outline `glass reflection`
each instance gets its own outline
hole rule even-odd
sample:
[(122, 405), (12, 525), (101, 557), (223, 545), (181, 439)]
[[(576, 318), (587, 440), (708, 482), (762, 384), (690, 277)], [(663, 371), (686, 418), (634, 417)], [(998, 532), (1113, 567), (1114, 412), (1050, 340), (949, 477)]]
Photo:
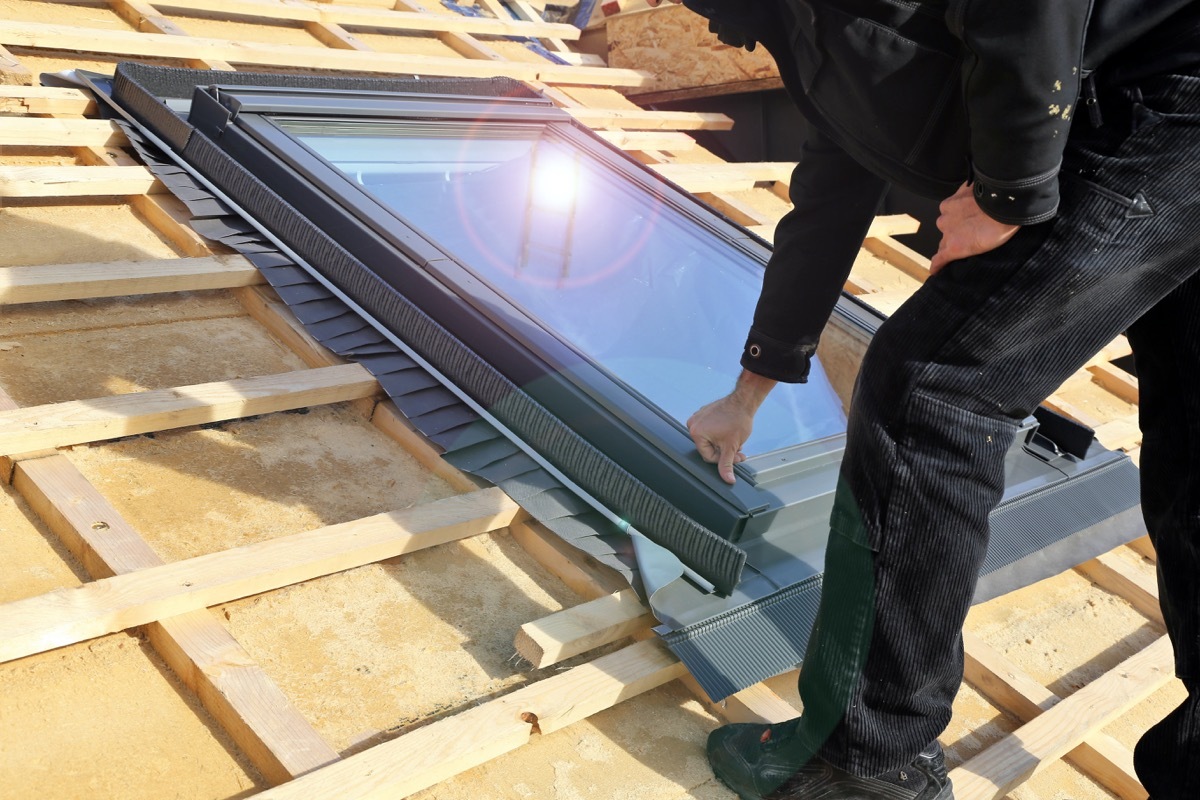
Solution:
[[(533, 317), (635, 389), (682, 424), (697, 407), (729, 391), (736, 377), (741, 349), (762, 278), (756, 261), (540, 125), (282, 120), (278, 124)], [(840, 403), (815, 360), (808, 385), (780, 385), (759, 413), (746, 453), (751, 456), (845, 431)]]

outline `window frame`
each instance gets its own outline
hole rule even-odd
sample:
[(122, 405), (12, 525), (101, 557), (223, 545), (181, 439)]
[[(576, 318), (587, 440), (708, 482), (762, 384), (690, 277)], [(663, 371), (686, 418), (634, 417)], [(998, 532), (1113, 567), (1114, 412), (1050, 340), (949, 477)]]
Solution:
[[(811, 486), (814, 470), (824, 474), (814, 485), (819, 494), (826, 493), (831, 463), (841, 456), (844, 432), (758, 453), (735, 467), (739, 481), (730, 488), (698, 457), (685, 426), (497, 289), (479, 280), (472, 268), (277, 124), (277, 117), (400, 120), (447, 123), (538, 125), (680, 215), (735, 249), (762, 270), (771, 252), (763, 242), (578, 124), (566, 113), (542, 100), (272, 88), (268, 87), (214, 86), (197, 93), (190, 106), (189, 121), (219, 143), (245, 166), (255, 162), (255, 151), (269, 154), (278, 166), (258, 165), (274, 175), (268, 183), (295, 204), (305, 202), (292, 187), (303, 185), (332, 202), (440, 288), (457, 296), (473, 311), (504, 332), (531, 357), (510, 356), (500, 369), (539, 401), (579, 428), (582, 435), (658, 491), (662, 468), (678, 473), (665, 495), (708, 528), (736, 543), (742, 536), (750, 518), (780, 511), (780, 487), (793, 479)], [(629, 465), (644, 456), (645, 450), (624, 442), (609, 443), (603, 428), (612, 424), (586, 411), (600, 407), (662, 456), (657, 465), (639, 470)], [(848, 322), (873, 333), (874, 321), (842, 300), (837, 311)], [(587, 397), (587, 403), (570, 402), (573, 392)], [(705, 498), (696, 497), (695, 487), (704, 487)], [(753, 530), (762, 530), (767, 519), (759, 519)]]

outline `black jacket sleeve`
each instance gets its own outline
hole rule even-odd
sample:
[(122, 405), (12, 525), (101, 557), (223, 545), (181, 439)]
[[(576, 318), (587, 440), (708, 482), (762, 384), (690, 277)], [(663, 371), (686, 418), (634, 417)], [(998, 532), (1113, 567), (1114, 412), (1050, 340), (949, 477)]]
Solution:
[(1078, 110), (1085, 34), (1093, 0), (952, 0), (948, 15), (950, 30), (962, 40), (967, 54), (963, 70), (964, 92), (969, 124), (975, 196), (985, 213), (1008, 224), (1032, 224), (1053, 218), (1058, 205), (1058, 174), (1070, 125)]
[(775, 234), (773, 252), (766, 269), (763, 287), (740, 363), (747, 370), (781, 382), (806, 382), (810, 359), (835, 305), (888, 184), (858, 164), (829, 139), (810, 127), (805, 136), (801, 157), (793, 173), (789, 191), (795, 208), (779, 221)]

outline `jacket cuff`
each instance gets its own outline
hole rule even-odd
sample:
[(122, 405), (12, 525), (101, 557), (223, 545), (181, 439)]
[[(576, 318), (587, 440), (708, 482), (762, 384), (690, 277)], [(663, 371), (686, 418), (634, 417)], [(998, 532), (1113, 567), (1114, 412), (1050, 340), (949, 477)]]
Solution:
[(991, 178), (974, 167), (973, 174), (973, 193), (978, 204), (987, 215), (1000, 222), (1012, 225), (1029, 225), (1047, 221), (1056, 215), (1059, 203), (1059, 188), (1058, 181), (1059, 165), (1038, 175), (1015, 181), (1010, 181)]
[(752, 328), (746, 341), (741, 359), (741, 366), (751, 372), (778, 381), (788, 383), (806, 383), (810, 367), (810, 360), (816, 349), (816, 342), (786, 343), (763, 334)]

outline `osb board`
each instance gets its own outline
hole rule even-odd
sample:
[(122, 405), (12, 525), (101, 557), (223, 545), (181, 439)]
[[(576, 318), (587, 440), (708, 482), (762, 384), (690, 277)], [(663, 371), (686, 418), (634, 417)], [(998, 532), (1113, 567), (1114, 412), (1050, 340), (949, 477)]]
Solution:
[(758, 47), (752, 52), (721, 43), (714, 34), (709, 33), (707, 20), (682, 6), (670, 5), (647, 11), (617, 15), (607, 20), (609, 66), (641, 69), (650, 72), (655, 78), (647, 85), (630, 91), (639, 95), (659, 94), (679, 90), (689, 90), (692, 96), (714, 95), (732, 91), (745, 91), (751, 82), (772, 82), (777, 86), (778, 72), (774, 61), (764, 48)]
[(0, 800), (58, 799), (119, 800), (160, 800), (165, 797), (185, 797), (191, 800), (227, 800), (245, 797), (266, 786), (252, 766), (240, 755), (227, 736), (140, 637), (122, 633), (0, 665)]

